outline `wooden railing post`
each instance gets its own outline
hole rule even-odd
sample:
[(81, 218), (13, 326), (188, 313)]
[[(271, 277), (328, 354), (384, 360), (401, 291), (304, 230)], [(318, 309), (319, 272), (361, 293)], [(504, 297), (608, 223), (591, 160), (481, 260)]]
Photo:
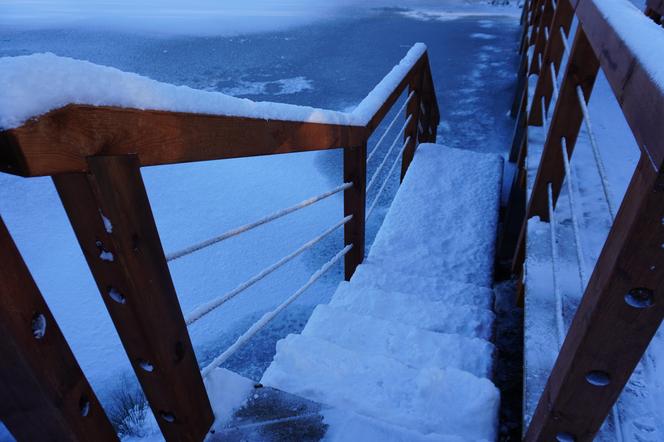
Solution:
[(655, 170), (651, 160), (643, 153), (576, 313), (526, 434), (526, 441), (560, 440), (591, 441), (599, 429), (664, 318), (664, 274), (662, 240), (664, 236), (664, 164), (657, 164), (659, 171)]
[(138, 157), (130, 155), (124, 156), (91, 157), (87, 159), (89, 174), (66, 174), (53, 177), (54, 182), (89, 266), (136, 374), (163, 434), (167, 440), (199, 441), (204, 438), (213, 420), (212, 412), (165, 258), (140, 171)]
[(405, 118), (411, 117), (410, 121), (405, 128), (403, 136), (404, 142), (408, 141), (402, 157), (401, 172), (400, 176), (402, 181), (413, 158), (418, 142), (420, 122), (420, 106), (422, 102), (424, 69), (421, 69), (411, 76), (408, 86), (407, 94), (414, 93), (413, 99), (408, 104), (405, 111)]
[(113, 428), (77, 362), (13, 241), (4, 223), (0, 217), (0, 318), (0, 418), (17, 440), (22, 441), (60, 440), (65, 441), (115, 441), (117, 437)]
[(344, 272), (346, 281), (350, 280), (357, 266), (363, 262), (365, 250), (365, 221), (366, 199), (366, 169), (367, 147), (365, 142), (360, 146), (343, 148), (344, 183), (352, 182), (353, 186), (344, 191), (344, 216), (352, 215), (354, 217), (344, 225), (344, 242), (346, 246), (352, 244), (353, 248), (344, 257)]

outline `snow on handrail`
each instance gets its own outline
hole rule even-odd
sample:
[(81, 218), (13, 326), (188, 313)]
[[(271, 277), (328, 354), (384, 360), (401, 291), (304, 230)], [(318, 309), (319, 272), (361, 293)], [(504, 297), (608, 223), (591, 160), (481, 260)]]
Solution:
[(579, 103), (582, 111), (587, 133), (591, 144), (593, 154), (600, 178), (604, 195), (612, 223), (615, 218), (615, 210), (613, 206), (609, 184), (604, 164), (597, 143), (591, 123), (589, 112), (581, 86), (577, 85), (576, 90)]
[(378, 176), (382, 170), (395, 147), (397, 142), (401, 136), (412, 119), (412, 115), (409, 115), (402, 127), (397, 134), (395, 138), (387, 152), (383, 160), (377, 168), (366, 187), (366, 191), (368, 192), (377, 180)]
[(563, 27), (561, 25), (559, 29), (560, 30), (561, 38), (563, 45), (564, 53), (568, 55), (569, 57), (569, 44), (567, 38), (568, 38)]
[(213, 370), (223, 363), (248, 341), (261, 330), (282, 311), (300, 296), (352, 249), (353, 245), (350, 244), (345, 247), (311, 276), (307, 282), (282, 303), (273, 310), (267, 313), (255, 323), (243, 334), (226, 350), (201, 371), (203, 377), (207, 376)]
[(237, 295), (255, 284), (290, 261), (315, 245), (339, 228), (351, 220), (353, 216), (349, 215), (316, 237), (304, 244), (293, 252), (269, 266), (228, 292), (221, 296), (198, 306), (191, 311), (185, 318), (186, 325), (189, 326), (233, 298)]
[(376, 205), (380, 197), (386, 186), (386, 185), (400, 158), (402, 158), (403, 153), (411, 138), (409, 135), (404, 142), (402, 147), (393, 162), (386, 176), (386, 177), (378, 191), (375, 198), (365, 216), (365, 220), (368, 220)]
[(552, 274), (556, 314), (556, 320), (558, 335), (559, 347), (561, 347), (565, 336), (565, 329), (563, 321), (562, 304), (562, 297), (557, 279), (558, 269), (558, 254), (556, 238), (556, 229), (555, 212), (553, 204), (552, 189), (552, 185), (549, 181), (547, 188), (548, 207), (550, 231), (551, 250), (552, 262)]
[(368, 124), (379, 111), (390, 95), (398, 86), (424, 54), (426, 53), (427, 47), (424, 43), (415, 43), (410, 49), (406, 55), (376, 86), (360, 103), (351, 114), (354, 120), (364, 125)]
[(336, 188), (305, 200), (295, 205), (278, 211), (256, 221), (228, 231), (220, 235), (215, 237), (170, 254), (166, 256), (167, 261), (171, 261), (190, 254), (207, 247), (243, 233), (262, 225), (275, 220), (313, 204), (335, 194), (343, 191), (353, 186), (353, 183), (344, 183)]
[(367, 157), (367, 164), (376, 152), (378, 148), (393, 126), (405, 108), (411, 100), (415, 93), (413, 90), (409, 95), (406, 100), (397, 112), (384, 132)]

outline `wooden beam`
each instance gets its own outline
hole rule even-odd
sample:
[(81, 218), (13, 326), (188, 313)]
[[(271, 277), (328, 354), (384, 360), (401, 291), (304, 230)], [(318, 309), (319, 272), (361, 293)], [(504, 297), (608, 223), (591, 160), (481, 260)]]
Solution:
[(649, 158), (642, 155), (582, 299), (526, 434), (525, 441), (560, 440), (592, 441), (664, 318), (664, 268), (661, 264), (664, 254), (661, 246), (664, 233), (664, 174), (655, 171)]
[(366, 169), (367, 147), (365, 143), (361, 146), (345, 148), (343, 161), (344, 169), (344, 183), (352, 182), (354, 185), (344, 191), (344, 216), (354, 216), (344, 227), (344, 246), (353, 244), (353, 248), (345, 255), (344, 273), (346, 282), (350, 280), (357, 266), (363, 262), (365, 251), (365, 229), (366, 191)]
[(166, 261), (139, 168), (141, 164), (136, 156), (103, 156), (87, 158), (88, 174), (70, 174), (54, 176), (54, 182), (89, 266), (135, 372), (162, 432), (167, 440), (199, 441), (204, 438), (214, 418)]
[(0, 397), (0, 418), (15, 438), (20, 441), (58, 440), (65, 441), (118, 441), (114, 430), (76, 360), (49, 308), (43, 298), (9, 233), (1, 217), (0, 219), (0, 314)]
[[(664, 85), (660, 84), (651, 76), (640, 58), (626, 42), (628, 34), (632, 30), (612, 26), (598, 7), (596, 0), (580, 0), (576, 9), (576, 13), (600, 62), (603, 71), (612, 89), (636, 140), (643, 153), (652, 158), (655, 164), (661, 164), (664, 159), (664, 125), (661, 120), (664, 113)], [(651, 54), (651, 60), (655, 60), (659, 63), (664, 57), (664, 48), (658, 48), (657, 52)], [(644, 27), (653, 26), (646, 16), (642, 16)]]
[(141, 166), (244, 157), (329, 149), (361, 144), (367, 136), (366, 128), (361, 127), (235, 117), (77, 105), (71, 105), (50, 112), (17, 128), (0, 132), (0, 171), (26, 176), (52, 175), (88, 171), (87, 157), (98, 155), (116, 155), (137, 154)]
[(545, 97), (547, 108), (549, 108), (552, 98), (554, 88), (552, 83), (557, 80), (553, 78), (549, 65), (553, 63), (554, 68), (557, 72), (560, 70), (565, 48), (560, 29), (562, 27), (567, 35), (570, 35), (571, 26), (574, 16), (574, 8), (569, 0), (558, 0), (558, 4), (553, 17), (550, 32), (550, 37), (544, 49), (542, 58), (545, 69), (543, 69), (538, 77), (532, 101), (532, 105), (529, 114), (528, 125), (539, 126), (543, 125), (543, 120), (541, 103), (542, 97)]
[(403, 134), (404, 144), (408, 139), (408, 142), (402, 156), (400, 179), (403, 180), (410, 164), (413, 159), (419, 138), (420, 114), (420, 108), (423, 98), (423, 71), (421, 71), (411, 77), (408, 87), (408, 94), (414, 93), (413, 97), (406, 107), (405, 114), (405, 118), (411, 117), (411, 121), (407, 124)]

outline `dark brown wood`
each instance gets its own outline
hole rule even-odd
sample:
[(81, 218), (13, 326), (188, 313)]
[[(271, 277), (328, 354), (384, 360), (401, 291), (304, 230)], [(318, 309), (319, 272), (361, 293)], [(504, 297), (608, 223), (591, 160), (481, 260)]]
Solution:
[(213, 416), (161, 244), (139, 168), (140, 162), (136, 156), (103, 156), (87, 158), (88, 174), (77, 173), (55, 176), (53, 180), (106, 306), (117, 330), (131, 363), (163, 434), (167, 440), (199, 441), (204, 438), (213, 420)]
[(661, 24), (662, 16), (664, 16), (664, 0), (646, 0), (646, 15), (653, 19), (656, 23)]
[[(654, 169), (650, 159), (642, 155), (615, 221), (604, 246), (526, 434), (525, 441), (556, 440), (557, 435), (566, 434), (578, 441), (591, 441), (599, 429), (664, 318), (664, 268), (661, 264), (663, 252), (661, 245), (664, 234), (664, 175)], [(659, 163), (660, 172), (663, 165)]]
[(542, 67), (539, 62), (539, 55), (543, 53), (545, 47), (548, 43), (547, 34), (548, 32), (550, 38), (550, 33), (554, 11), (552, 0), (544, 0), (543, 11), (540, 17), (540, 21), (537, 30), (537, 34), (535, 37), (534, 50), (531, 59), (531, 63), (529, 71), (530, 74), (537, 74), (541, 75)]
[(365, 221), (366, 199), (366, 168), (367, 146), (364, 144), (357, 147), (349, 147), (344, 149), (344, 182), (352, 182), (354, 186), (344, 191), (344, 216), (354, 216), (344, 227), (344, 246), (352, 244), (353, 248), (345, 255), (344, 268), (345, 280), (350, 280), (357, 266), (363, 262), (365, 251)]
[(0, 132), (0, 151), (9, 152), (9, 158), (0, 158), (0, 170), (25, 176), (50, 175), (88, 171), (86, 157), (97, 155), (114, 155), (137, 154), (142, 166), (222, 159), (338, 148), (347, 145), (360, 145), (366, 137), (366, 129), (361, 127), (182, 113), (74, 105), (70, 105), (51, 112), (16, 129)]
[(554, 89), (553, 84), (554, 79), (551, 74), (550, 65), (552, 62), (557, 73), (560, 69), (564, 53), (563, 37), (559, 29), (562, 27), (568, 36), (569, 34), (574, 15), (574, 10), (569, 0), (558, 0), (558, 4), (553, 17), (550, 32), (550, 37), (544, 49), (542, 58), (545, 69), (540, 72), (533, 95), (532, 104), (529, 114), (528, 125), (539, 126), (543, 124), (541, 100), (544, 95), (547, 108), (549, 108), (552, 98)]
[[(612, 89), (636, 140), (642, 152), (651, 157), (656, 164), (660, 164), (664, 159), (664, 125), (661, 120), (664, 113), (664, 87), (651, 76), (641, 60), (624, 41), (628, 36), (620, 34), (625, 30), (614, 28), (606, 19), (594, 0), (581, 0), (576, 9), (576, 13), (600, 62), (603, 71)], [(661, 51), (649, 58), (652, 63), (661, 63)], [(643, 15), (643, 26), (652, 26), (648, 19)]]
[(420, 105), (422, 101), (423, 89), (423, 71), (420, 71), (418, 74), (411, 77), (408, 88), (408, 94), (414, 93), (413, 97), (406, 107), (405, 114), (405, 118), (412, 117), (404, 130), (404, 143), (408, 140), (402, 156), (400, 179), (403, 180), (410, 164), (413, 159), (417, 145), (419, 144), (419, 130), (418, 126), (421, 126), (420, 119)]
[(18, 441), (114, 441), (118, 440), (113, 428), (83, 373), (13, 241), (1, 217), (0, 220), (0, 318), (0, 418)]

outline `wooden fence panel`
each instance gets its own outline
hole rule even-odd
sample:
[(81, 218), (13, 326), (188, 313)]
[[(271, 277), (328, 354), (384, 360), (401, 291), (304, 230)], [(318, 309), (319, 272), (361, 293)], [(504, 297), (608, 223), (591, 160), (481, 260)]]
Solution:
[(604, 246), (526, 434), (526, 441), (559, 440), (591, 441), (599, 429), (664, 318), (664, 268), (662, 264), (664, 228), (664, 174), (655, 170), (646, 155), (642, 155), (615, 221)]

